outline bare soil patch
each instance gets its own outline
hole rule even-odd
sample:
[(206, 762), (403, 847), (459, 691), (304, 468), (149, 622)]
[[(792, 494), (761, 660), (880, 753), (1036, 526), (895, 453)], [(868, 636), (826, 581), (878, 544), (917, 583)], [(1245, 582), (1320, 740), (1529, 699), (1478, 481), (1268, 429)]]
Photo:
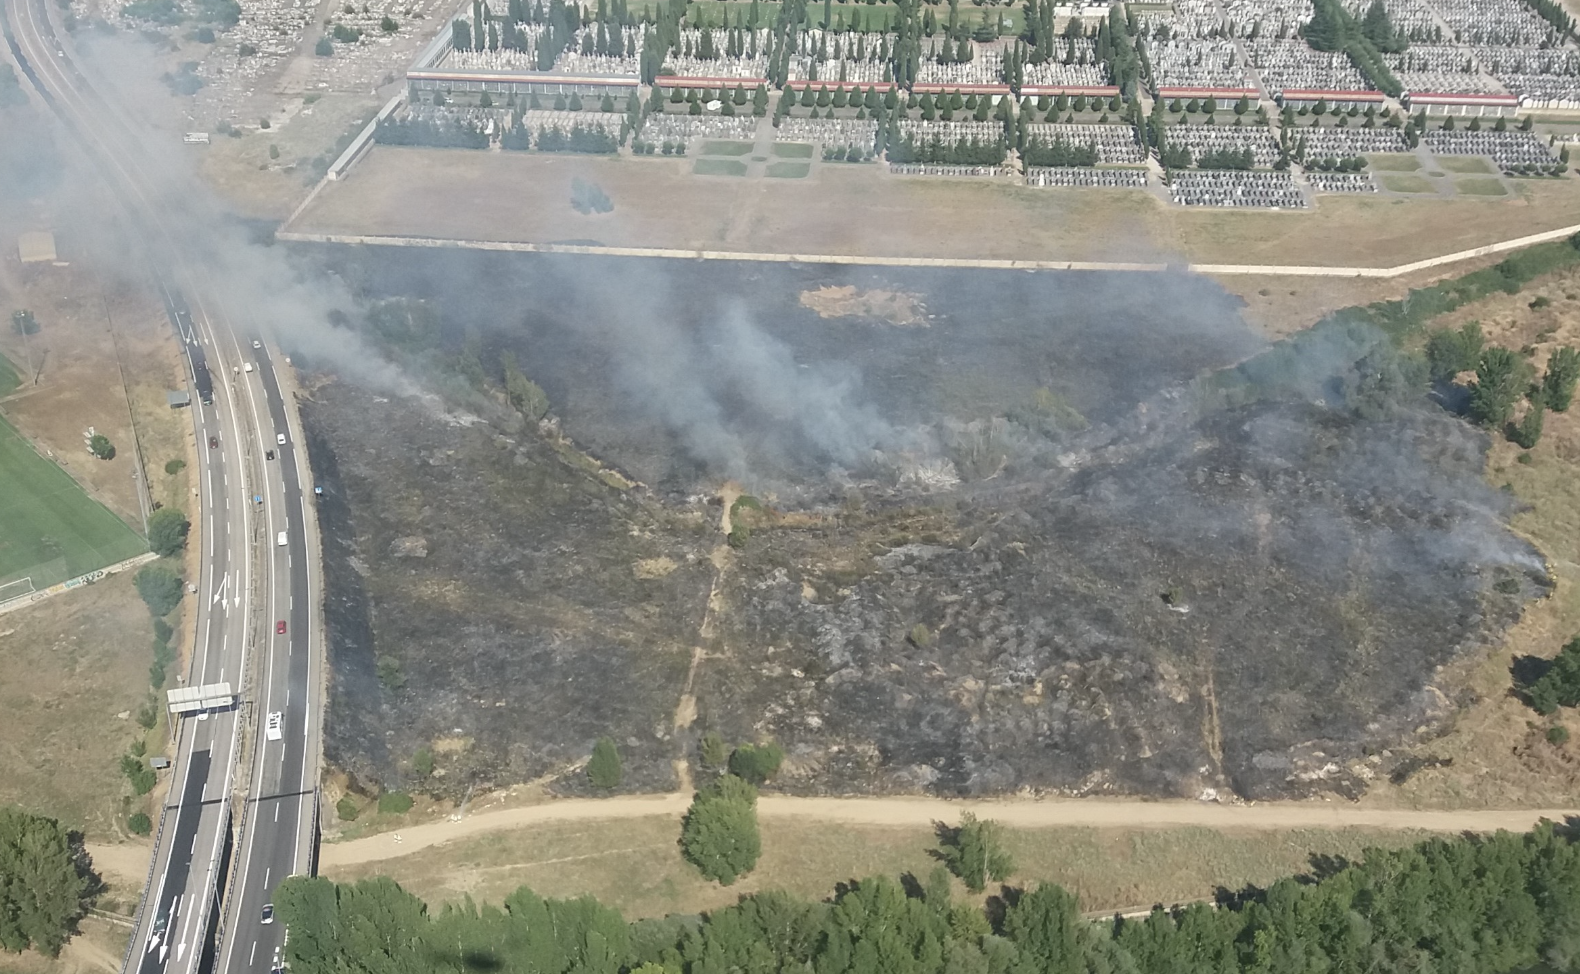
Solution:
[[(1407, 200), (1334, 197), (1304, 213), (1217, 212), (1169, 207), (1146, 192), (1111, 190), (1053, 193), (987, 180), (892, 178), (873, 167), (819, 167), (805, 182), (707, 180), (689, 176), (689, 160), (657, 164), (620, 158), (595, 159), (379, 146), (347, 178), (327, 188), (289, 229), (312, 232), (534, 242), (593, 241), (602, 245), (877, 256), (1074, 260), (1186, 259), (1199, 262), (1392, 265), (1580, 222), (1580, 184), (1567, 180), (1522, 183), (1518, 199)], [(571, 179), (577, 177), (597, 182), (616, 204), (611, 220), (579, 217), (569, 206)]]
[(826, 286), (813, 290), (803, 291), (800, 296), (801, 304), (815, 311), (823, 318), (852, 317), (876, 318), (900, 326), (925, 325), (924, 308), (917, 295), (877, 289), (860, 291), (853, 285)]

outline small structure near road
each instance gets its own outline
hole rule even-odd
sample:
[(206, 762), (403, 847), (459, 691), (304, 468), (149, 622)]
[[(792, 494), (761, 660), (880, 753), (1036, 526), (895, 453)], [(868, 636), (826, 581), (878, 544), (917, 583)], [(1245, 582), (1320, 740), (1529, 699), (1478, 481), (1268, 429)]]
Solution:
[(58, 260), (54, 237), (49, 231), (35, 231), (21, 234), (18, 238), (18, 253), (22, 263), (52, 263)]
[(167, 391), (167, 403), (171, 409), (177, 409), (191, 406), (191, 396), (189, 392), (183, 391)]
[(229, 681), (200, 686), (174, 688), (167, 692), (168, 708), (171, 715), (183, 715), (203, 713), (208, 711), (229, 709), (236, 704), (236, 696)]

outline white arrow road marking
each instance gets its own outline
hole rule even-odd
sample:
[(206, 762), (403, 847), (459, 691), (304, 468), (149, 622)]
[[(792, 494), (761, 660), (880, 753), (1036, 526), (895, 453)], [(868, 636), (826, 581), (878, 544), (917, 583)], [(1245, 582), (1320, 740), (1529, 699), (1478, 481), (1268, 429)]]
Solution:
[(215, 593), (211, 604), (221, 603), (224, 599), (230, 578), (228, 573), (223, 576)]

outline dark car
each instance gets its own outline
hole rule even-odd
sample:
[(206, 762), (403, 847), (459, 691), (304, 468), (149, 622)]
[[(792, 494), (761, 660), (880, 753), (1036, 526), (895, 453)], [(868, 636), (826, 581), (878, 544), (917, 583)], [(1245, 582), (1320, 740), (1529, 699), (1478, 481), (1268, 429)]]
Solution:
[(285, 620), (279, 620), (276, 624), (276, 634), (285, 634), (287, 631), (287, 624)]
[(273, 450), (267, 450), (265, 456), (267, 460), (272, 460), (275, 458), (275, 454)]
[(208, 439), (208, 444), (210, 448), (217, 448), (218, 444), (218, 440), (217, 436), (210, 436)]
[(263, 905), (261, 919), (262, 924), (269, 924), (273, 922), (274, 910), (272, 903)]

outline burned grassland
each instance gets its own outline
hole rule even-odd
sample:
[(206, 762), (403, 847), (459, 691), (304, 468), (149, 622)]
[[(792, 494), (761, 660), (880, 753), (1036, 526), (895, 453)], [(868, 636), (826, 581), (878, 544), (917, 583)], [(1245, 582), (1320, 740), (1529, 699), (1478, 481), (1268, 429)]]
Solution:
[[(1429, 402), (1384, 334), (1341, 325), (1268, 348), (1239, 321), (1232, 302), (1203, 281), (755, 267), (731, 288), (715, 266), (676, 265), (661, 283), (595, 287), (556, 276), (566, 265), (499, 264), (457, 292), (454, 273), (415, 274), (404, 256), (347, 274), (375, 294), (462, 308), (430, 341), (469, 364), (478, 401), (506, 400), (490, 362), (515, 362), (546, 391), (552, 415), (541, 425), (457, 416), (433, 398), (379, 398), (345, 381), (323, 381), (304, 410), (316, 468), (332, 486), (324, 523), (333, 673), (328, 757), (370, 787), (414, 786), (443, 794), (552, 776), (561, 791), (587, 787), (577, 768), (600, 735), (620, 744), (626, 790), (675, 789), (708, 731), (734, 742), (776, 740), (788, 756), (774, 787), (803, 793), (1096, 794), (1286, 796), (1359, 792), (1401, 758), (1388, 750), (1432, 733), (1463, 703), (1440, 669), (1483, 649), (1551, 588), (1541, 555), (1506, 528), (1513, 501), (1483, 482), (1486, 436)], [(426, 747), (438, 758), (432, 777), (414, 781), (411, 755)], [(628, 271), (612, 261), (596, 269), (612, 283)]]

